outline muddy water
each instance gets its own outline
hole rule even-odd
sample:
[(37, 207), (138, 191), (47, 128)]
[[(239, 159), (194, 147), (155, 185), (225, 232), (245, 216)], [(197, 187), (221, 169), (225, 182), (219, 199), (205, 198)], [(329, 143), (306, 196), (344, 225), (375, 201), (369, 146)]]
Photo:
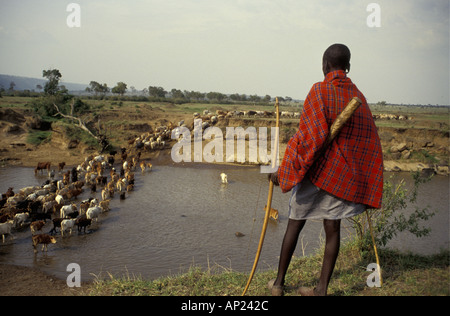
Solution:
[[(80, 235), (75, 231), (71, 237), (57, 237), (57, 244), (49, 246), (48, 254), (34, 254), (29, 229), (14, 232), (14, 239), (0, 245), (0, 262), (39, 268), (64, 280), (69, 274), (66, 270), (68, 263), (79, 263), (83, 280), (92, 280), (95, 276), (106, 277), (107, 273), (137, 275), (151, 279), (184, 271), (193, 265), (210, 266), (217, 264), (225, 268), (246, 272), (250, 271), (258, 242), (263, 219), (268, 187), (266, 176), (261, 174), (257, 168), (203, 166), (193, 167), (156, 166), (152, 172), (143, 174), (136, 172), (136, 189), (123, 201), (116, 196), (111, 203), (111, 211), (101, 215), (98, 225), (93, 225), (89, 233)], [(437, 252), (443, 247), (448, 247), (448, 195), (449, 189), (448, 178), (436, 177), (418, 197), (438, 209), (438, 213), (431, 222), (433, 229), (432, 236), (419, 242), (407, 235), (401, 236), (392, 243), (392, 247), (426, 254)], [(287, 222), (287, 209), (289, 194), (283, 195), (278, 188), (274, 191), (273, 207), (280, 210), (279, 222), (270, 221), (259, 266), (262, 270), (276, 267), (281, 244)], [(0, 192), (5, 192), (10, 185), (17, 191), (24, 186), (38, 185), (45, 181), (45, 176), (35, 177), (32, 168), (1, 168), (0, 173)], [(296, 252), (297, 256), (314, 252), (320, 244), (323, 233), (321, 222), (311, 221), (305, 226)], [(229, 181), (228, 185), (221, 185), (219, 175), (226, 171)], [(343, 237), (347, 235), (348, 223), (343, 221)], [(85, 192), (77, 202), (90, 196), (90, 192)], [(52, 228), (49, 222), (42, 231), (47, 232)], [(235, 237), (236, 232), (244, 233), (244, 237)]]

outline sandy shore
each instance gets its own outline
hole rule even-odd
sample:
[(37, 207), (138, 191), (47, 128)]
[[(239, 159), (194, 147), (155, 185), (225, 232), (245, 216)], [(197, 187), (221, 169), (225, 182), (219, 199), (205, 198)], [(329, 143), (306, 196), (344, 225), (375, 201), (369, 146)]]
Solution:
[[(50, 276), (35, 268), (24, 267), (6, 264), (0, 264), (0, 296), (71, 296), (84, 295), (83, 284), (81, 288), (69, 288), (67, 285), (65, 280), (61, 280), (54, 277)], [(84, 284), (85, 288), (89, 284)]]

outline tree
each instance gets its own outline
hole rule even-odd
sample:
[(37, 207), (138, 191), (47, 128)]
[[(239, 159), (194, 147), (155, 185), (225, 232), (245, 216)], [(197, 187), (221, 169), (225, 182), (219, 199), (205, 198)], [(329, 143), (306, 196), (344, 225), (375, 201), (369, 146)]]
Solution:
[(244, 94), (241, 95), (237, 93), (230, 95), (230, 99), (233, 101), (247, 101), (247, 96)]
[(116, 86), (112, 88), (111, 92), (115, 94), (121, 94), (119, 95), (123, 96), (127, 89), (127, 84), (126, 84), (123, 82), (118, 82)]
[(227, 98), (228, 97), (224, 94), (217, 92), (209, 92), (206, 96), (210, 101), (215, 100), (218, 102), (221, 102)]
[(249, 101), (256, 103), (261, 101), (261, 98), (257, 95), (252, 95), (250, 96), (249, 97)]
[(10, 85), (10, 86), (8, 90), (11, 92), (14, 92), (14, 88), (16, 85), (13, 80), (12, 82), (11, 80)]
[(161, 98), (165, 98), (166, 93), (168, 93), (163, 89), (165, 88), (153, 86), (149, 86), (148, 90), (149, 92), (150, 97)]
[(109, 93), (109, 88), (108, 88), (106, 83), (103, 84), (103, 85), (95, 81), (91, 81), (89, 85), (90, 85), (89, 90), (90, 88), (90, 91), (95, 93), (95, 95), (101, 94), (103, 97), (108, 91)]
[[(85, 131), (92, 137), (98, 141), (102, 146), (103, 148), (102, 150), (107, 147), (108, 144), (106, 140), (106, 137), (102, 135), (96, 135), (86, 126), (85, 122), (83, 122), (81, 118), (74, 116), (73, 114), (69, 115), (63, 113), (55, 103), (53, 103), (53, 105), (56, 110), (57, 114), (54, 116), (59, 115), (70, 120), (79, 122), (78, 123), (78, 127)], [(75, 112), (74, 111), (75, 105), (75, 100), (73, 100), (71, 106), (71, 113)], [(105, 147), (105, 143), (106, 141), (106, 145)]]
[(176, 89), (172, 89), (171, 92), (172, 98), (177, 99), (184, 99), (185, 97), (184, 93), (180, 90)]
[(59, 86), (58, 85), (60, 80), (62, 76), (59, 70), (57, 69), (51, 69), (47, 70), (43, 70), (43, 77), (47, 78), (48, 80), (44, 87), (44, 93), (48, 95), (56, 95), (59, 90)]
[(197, 91), (190, 91), (185, 90), (184, 93), (185, 97), (190, 100), (194, 100), (199, 101), (203, 100), (205, 98), (205, 94)]
[(43, 70), (43, 76), (49, 80), (45, 83), (44, 90), (44, 94), (40, 98), (36, 98), (32, 103), (35, 112), (42, 117), (50, 117), (56, 115), (56, 110), (53, 104), (57, 104), (57, 106), (61, 108), (65, 108), (67, 102), (73, 98), (68, 92), (65, 86), (59, 86), (59, 82), (62, 76), (58, 69), (51, 69), (47, 70)]

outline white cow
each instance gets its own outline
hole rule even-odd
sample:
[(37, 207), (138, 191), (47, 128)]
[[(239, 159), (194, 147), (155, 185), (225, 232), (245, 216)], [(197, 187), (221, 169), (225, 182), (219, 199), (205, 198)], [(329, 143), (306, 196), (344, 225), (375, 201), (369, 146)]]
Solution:
[(0, 235), (2, 235), (2, 240), (4, 244), (5, 242), (5, 235), (11, 235), (11, 229), (13, 225), (13, 221), (8, 221), (8, 222), (0, 224)]
[(64, 236), (64, 232), (68, 230), (69, 230), (69, 233), (71, 236), (73, 228), (75, 224), (75, 220), (73, 219), (66, 219), (61, 222), (61, 236)]
[(58, 194), (55, 198), (55, 200), (58, 204), (62, 205), (60, 204), (64, 204), (64, 199), (62, 195)]
[(222, 184), (226, 184), (228, 183), (227, 179), (227, 175), (225, 173), (221, 173), (221, 176), (220, 174)]
[(98, 220), (98, 216), (102, 213), (102, 209), (98, 206), (93, 206), (95, 207), (90, 207), (86, 212), (87, 219), (91, 219), (91, 220), (95, 219), (96, 223)]
[(77, 206), (74, 204), (70, 205), (66, 205), (61, 208), (60, 212), (60, 216), (61, 218), (65, 218), (71, 214), (77, 211)]
[(19, 213), (15, 215), (14, 220), (15, 227), (21, 227), (24, 223), (29, 217), (29, 213), (28, 212), (26, 213)]

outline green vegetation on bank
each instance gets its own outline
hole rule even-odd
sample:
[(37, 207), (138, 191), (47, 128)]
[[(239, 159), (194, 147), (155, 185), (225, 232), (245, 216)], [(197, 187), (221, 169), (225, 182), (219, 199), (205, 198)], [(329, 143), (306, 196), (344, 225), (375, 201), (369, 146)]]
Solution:
[[(449, 296), (449, 251), (444, 251), (439, 254), (431, 256), (420, 256), (412, 254), (402, 254), (389, 250), (380, 250), (380, 257), (384, 283), (381, 288), (371, 288), (366, 285), (367, 279), (372, 272), (367, 270), (367, 266), (376, 260), (372, 253), (360, 253), (359, 246), (354, 242), (347, 242), (341, 246), (341, 250), (330, 285), (328, 295), (339, 296)], [(247, 273), (237, 272), (217, 265), (206, 269), (196, 266), (190, 268), (188, 272), (178, 275), (165, 277), (154, 280), (146, 280), (138, 276), (131, 275), (119, 276), (101, 276), (84, 290), (84, 294), (95, 296), (235, 296), (241, 295), (248, 277)], [(323, 255), (323, 248), (315, 254), (310, 256), (293, 258), (286, 280), (287, 289), (286, 296), (296, 295), (296, 288), (300, 286), (315, 286), (318, 281)], [(267, 283), (276, 276), (276, 270), (271, 270), (256, 273), (251, 284), (247, 295), (254, 296), (266, 296), (271, 294), (267, 287)]]

